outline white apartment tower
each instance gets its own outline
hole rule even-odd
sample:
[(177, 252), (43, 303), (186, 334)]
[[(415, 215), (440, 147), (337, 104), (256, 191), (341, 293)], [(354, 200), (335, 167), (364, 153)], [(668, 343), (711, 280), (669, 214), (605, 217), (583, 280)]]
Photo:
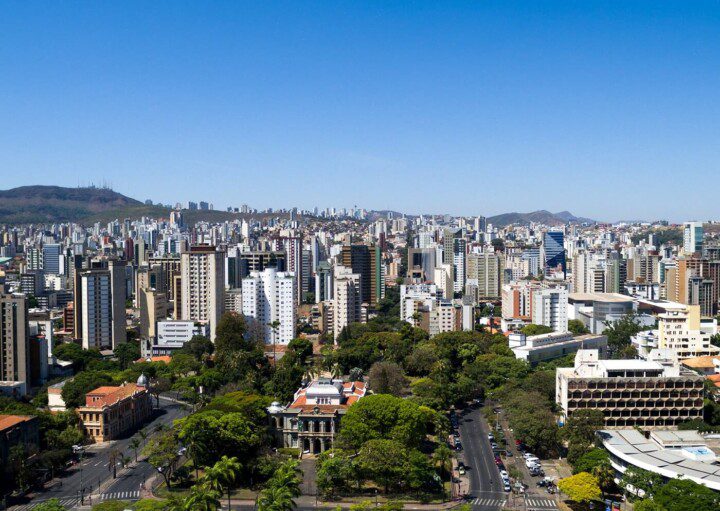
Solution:
[(568, 291), (564, 288), (551, 288), (536, 291), (533, 297), (533, 311), (532, 322), (536, 324), (548, 326), (556, 332), (566, 332), (568, 320), (567, 312), (568, 306)]
[(280, 272), (274, 267), (268, 267), (261, 271), (253, 271), (242, 282), (242, 313), (250, 321), (262, 327), (266, 344), (287, 344), (295, 337), (296, 323), (296, 296), (297, 290), (293, 273), (289, 272)]
[(339, 265), (334, 268), (333, 291), (334, 329), (333, 335), (336, 340), (344, 327), (351, 323), (361, 321), (361, 297), (360, 293), (361, 279), (360, 274), (353, 273), (351, 268)]
[(189, 251), (181, 253), (181, 296), (182, 312), (181, 319), (194, 321), (209, 325), (211, 340), (214, 341), (216, 328), (224, 309), (224, 289), (225, 275), (224, 252), (216, 250), (214, 246), (192, 246)]

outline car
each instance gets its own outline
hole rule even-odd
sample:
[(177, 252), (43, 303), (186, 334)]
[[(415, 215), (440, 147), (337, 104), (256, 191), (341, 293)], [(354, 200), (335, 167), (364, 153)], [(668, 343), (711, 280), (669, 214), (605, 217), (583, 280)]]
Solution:
[(492, 449), (496, 449), (498, 448), (498, 444), (495, 442), (491, 442), (491, 447)]
[(459, 441), (455, 443), (455, 448), (457, 451), (461, 451), (462, 449), (462, 445)]
[(464, 465), (460, 464), (458, 467), (458, 471), (459, 475), (463, 475), (466, 473), (466, 469)]
[(503, 469), (504, 470), (500, 470), (500, 474), (503, 479), (506, 479), (509, 475), (507, 471)]
[(505, 454), (506, 457), (512, 457), (513, 455), (512, 451), (508, 449), (506, 449)]
[(528, 469), (535, 468), (539, 469), (541, 467), (536, 462), (528, 460), (525, 464)]
[(491, 442), (492, 441), (494, 440), (494, 436), (493, 433), (489, 432), (491, 433), (488, 433), (488, 438)]
[(504, 482), (504, 488), (503, 488), (505, 492), (509, 492), (511, 491), (511, 487), (509, 483), (510, 482)]
[(526, 452), (522, 454), (525, 459), (528, 459), (530, 457), (534, 457), (534, 454), (533, 454), (529, 452)]

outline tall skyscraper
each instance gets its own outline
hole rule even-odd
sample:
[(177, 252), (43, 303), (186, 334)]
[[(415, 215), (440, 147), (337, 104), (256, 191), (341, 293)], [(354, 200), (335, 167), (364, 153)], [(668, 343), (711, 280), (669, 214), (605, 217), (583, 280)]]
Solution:
[(701, 222), (685, 222), (684, 227), (683, 246), (685, 254), (689, 256), (695, 253), (701, 253), (703, 249), (704, 234), (703, 223)]
[(262, 330), (264, 339), (267, 344), (287, 344), (295, 337), (296, 321), (296, 296), (297, 290), (294, 275), (288, 272), (279, 272), (273, 267), (267, 267), (262, 272), (254, 271), (242, 281), (242, 311), (248, 322), (254, 322), (256, 327)]
[(60, 257), (62, 250), (61, 244), (44, 244), (42, 251), (42, 268), (45, 274), (61, 274)]
[(14, 381), (27, 382), (30, 377), (30, 347), (28, 317), (28, 306), (26, 298), (22, 295), (0, 295), (0, 379), (4, 381)]
[(181, 295), (180, 299), (181, 305), (182, 319), (196, 321), (209, 325), (211, 338), (214, 342), (216, 328), (224, 309), (224, 286), (225, 278), (224, 273), (225, 267), (224, 258), (225, 252), (217, 251), (214, 246), (204, 245), (200, 246), (192, 246), (190, 250), (181, 254)]
[(564, 233), (560, 231), (548, 231), (543, 234), (543, 242), (542, 247), (543, 251), (544, 271), (546, 276), (554, 270), (560, 269), (565, 277), (567, 271), (566, 262), (566, 255), (564, 245)]

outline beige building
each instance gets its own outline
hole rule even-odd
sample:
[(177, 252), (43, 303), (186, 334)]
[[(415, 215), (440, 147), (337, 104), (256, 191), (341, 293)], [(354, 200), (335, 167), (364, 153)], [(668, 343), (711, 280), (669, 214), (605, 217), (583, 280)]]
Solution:
[(504, 258), (502, 254), (497, 254), (489, 252), (479, 254), (469, 254), (467, 257), (467, 284), (477, 284), (477, 300), (497, 300), (501, 295), (502, 277), (504, 266)]
[(353, 273), (350, 267), (339, 265), (334, 267), (333, 290), (333, 336), (336, 340), (341, 332), (348, 324), (361, 321), (361, 274)]
[(658, 349), (671, 350), (677, 359), (719, 354), (720, 348), (711, 345), (711, 333), (701, 329), (701, 322), (700, 305), (690, 305), (684, 310), (670, 310), (658, 315)]
[(0, 295), (0, 380), (4, 382), (23, 382), (26, 389), (30, 379), (30, 344), (28, 318), (28, 304), (24, 295)]
[(77, 409), (83, 429), (89, 438), (99, 443), (115, 439), (121, 435), (138, 427), (148, 419), (152, 413), (152, 400), (147, 388), (147, 381), (144, 375), (139, 378), (138, 384), (124, 384), (120, 386), (108, 386), (100, 387), (86, 394), (86, 405)]
[(703, 418), (703, 394), (704, 378), (682, 368), (671, 359), (662, 358), (662, 352), (653, 360), (600, 360), (598, 350), (578, 350), (573, 368), (557, 368), (556, 373), (556, 401), (560, 408), (563, 423), (577, 411), (591, 409), (603, 411), (606, 428), (640, 427), (649, 429), (675, 427), (680, 423)]
[(167, 297), (166, 293), (150, 288), (138, 289), (137, 294), (140, 311), (140, 335), (142, 339), (147, 339), (157, 337), (157, 322), (167, 319), (169, 310)]
[(215, 330), (224, 310), (224, 252), (216, 250), (215, 246), (192, 246), (189, 251), (181, 254), (181, 290), (180, 303), (183, 320), (189, 320), (208, 324), (210, 328), (211, 341), (215, 339)]

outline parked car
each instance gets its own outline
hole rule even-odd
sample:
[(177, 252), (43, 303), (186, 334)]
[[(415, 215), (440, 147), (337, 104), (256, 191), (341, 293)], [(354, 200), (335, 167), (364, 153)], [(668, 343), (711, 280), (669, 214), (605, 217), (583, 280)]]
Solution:
[(500, 474), (503, 479), (509, 478), (508, 477), (509, 475), (507, 471), (503, 469), (504, 470), (500, 470)]
[(461, 451), (462, 449), (462, 445), (460, 441), (457, 441), (455, 444), (455, 448), (457, 451)]
[(511, 487), (509, 481), (508, 482), (504, 482), (504, 490), (505, 492), (509, 492), (511, 491)]
[(488, 433), (488, 438), (490, 441), (494, 441), (495, 439), (494, 435), (492, 434), (494, 433)]
[(459, 475), (464, 475), (466, 472), (466, 468), (463, 463), (459, 463), (458, 466), (458, 471)]

